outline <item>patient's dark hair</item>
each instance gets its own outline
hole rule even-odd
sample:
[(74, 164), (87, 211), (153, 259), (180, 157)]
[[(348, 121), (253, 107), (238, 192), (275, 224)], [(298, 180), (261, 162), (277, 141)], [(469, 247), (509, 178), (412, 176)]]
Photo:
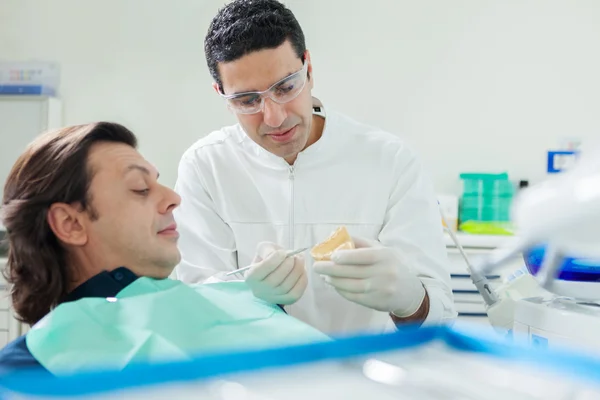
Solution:
[(222, 91), (222, 83), (218, 68), (218, 63), (234, 61), (249, 53), (266, 49), (273, 49), (278, 47), (289, 40), (297, 56), (304, 61), (304, 53), (306, 49), (304, 34), (300, 25), (291, 10), (277, 0), (234, 0), (219, 10), (210, 25), (204, 43), (205, 54), (209, 71)]
[(11, 292), (14, 309), (20, 320), (29, 324), (36, 323), (61, 301), (67, 293), (72, 272), (66, 262), (66, 251), (52, 231), (47, 220), (47, 215), (51, 205), (58, 202), (76, 205), (96, 219), (98, 215), (92, 206), (88, 190), (94, 173), (87, 164), (88, 155), (92, 146), (99, 142), (115, 142), (137, 147), (136, 136), (126, 128), (115, 123), (102, 122), (68, 127), (45, 133), (32, 142), (15, 163), (6, 181), (0, 215), (7, 232), (8, 248), (8, 264), (4, 272), (5, 278), (12, 286)]

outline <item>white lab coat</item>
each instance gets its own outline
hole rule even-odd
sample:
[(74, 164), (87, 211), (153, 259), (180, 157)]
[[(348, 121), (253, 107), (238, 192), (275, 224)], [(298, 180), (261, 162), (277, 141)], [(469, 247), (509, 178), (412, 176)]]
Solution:
[[(175, 272), (177, 278), (189, 283), (202, 282), (220, 271), (230, 271), (250, 264), (260, 241), (272, 241), (287, 249), (310, 247), (323, 240), (340, 225), (345, 225), (352, 235), (378, 240), (383, 244), (400, 249), (406, 261), (423, 281), (430, 298), (430, 310), (427, 322), (440, 323), (455, 317), (443, 232), (434, 191), (414, 153), (399, 137), (362, 124), (328, 109), (324, 131), (320, 140), (300, 153), (294, 165), (268, 152), (249, 139), (239, 125), (228, 126), (199, 140), (181, 158), (175, 190), (182, 196), (181, 206), (174, 212), (181, 236), (179, 244), (183, 259)], [(372, 310), (346, 300), (312, 271), (313, 261), (307, 251), (306, 256), (308, 287), (301, 299), (293, 305), (285, 307), (288, 313), (329, 334), (380, 333), (394, 328), (388, 313)]]

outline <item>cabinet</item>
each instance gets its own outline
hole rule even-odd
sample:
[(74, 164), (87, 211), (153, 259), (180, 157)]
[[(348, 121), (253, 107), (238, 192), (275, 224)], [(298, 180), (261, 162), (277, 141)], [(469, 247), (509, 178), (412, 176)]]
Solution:
[[(45, 96), (5, 95), (0, 97), (0, 197), (2, 199), (4, 183), (11, 169), (17, 158), (23, 151), (28, 143), (43, 132), (52, 129), (62, 126), (62, 104), (60, 100), (55, 98)], [(0, 231), (3, 227), (0, 223)]]
[[(10, 297), (10, 288), (2, 276), (0, 276), (0, 348), (4, 347), (6, 344), (20, 336), (23, 332), (22, 325), (15, 317), (12, 308), (12, 303)], [(0, 267), (3, 271), (6, 266), (7, 258), (0, 258)]]
[[(58, 99), (53, 97), (32, 95), (0, 95), (0, 198), (2, 198), (5, 181), (11, 169), (17, 158), (34, 138), (48, 130), (62, 127), (62, 102)], [(9, 342), (17, 338), (27, 330), (27, 326), (18, 322), (14, 317), (9, 288), (2, 275), (0, 277), (0, 348)], [(4, 269), (7, 261), (2, 252), (4, 248), (0, 247), (0, 268)], [(0, 232), (5, 230), (0, 222)], [(0, 238), (4, 235), (0, 234)]]
[[(450, 236), (446, 234), (446, 244), (449, 261), (453, 294), (459, 322), (480, 323), (487, 327), (491, 327), (488, 320), (483, 299), (471, 281), (466, 263)], [(471, 263), (475, 263), (477, 259), (488, 255), (495, 249), (507, 242), (512, 237), (504, 236), (473, 235), (458, 233), (458, 239)], [(499, 270), (488, 276), (492, 286), (498, 286), (510, 274), (524, 266), (524, 260), (518, 257), (513, 259)]]

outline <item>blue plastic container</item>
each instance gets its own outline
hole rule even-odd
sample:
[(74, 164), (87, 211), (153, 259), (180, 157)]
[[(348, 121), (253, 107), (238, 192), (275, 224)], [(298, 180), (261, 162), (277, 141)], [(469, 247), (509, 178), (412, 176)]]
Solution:
[[(558, 278), (558, 280), (584, 282), (600, 282), (600, 259), (592, 259), (565, 257), (563, 261)], [(545, 254), (546, 246), (538, 246), (524, 253), (525, 263), (529, 272), (533, 275), (536, 275), (541, 267)]]

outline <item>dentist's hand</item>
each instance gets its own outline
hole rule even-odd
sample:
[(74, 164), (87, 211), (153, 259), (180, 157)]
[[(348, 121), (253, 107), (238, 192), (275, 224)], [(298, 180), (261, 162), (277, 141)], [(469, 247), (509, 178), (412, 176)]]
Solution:
[(302, 255), (293, 256), (286, 258), (287, 251), (272, 243), (263, 243), (258, 244), (257, 253), (251, 267), (247, 272), (245, 278), (246, 283), (251, 289), (255, 297), (259, 298), (272, 304), (287, 305), (293, 304), (301, 298), (307, 286), (307, 275), (305, 269), (304, 259)]
[(338, 293), (347, 299), (354, 302), (376, 310), (389, 312), (398, 317), (403, 318), (411, 316), (419, 310), (426, 296), (426, 291), (421, 281), (402, 258), (398, 251), (392, 248), (383, 247), (380, 243), (358, 238), (353, 238), (357, 249), (336, 251), (332, 256), (330, 261), (315, 262), (313, 267), (315, 272), (324, 276), (327, 283), (334, 287)]

